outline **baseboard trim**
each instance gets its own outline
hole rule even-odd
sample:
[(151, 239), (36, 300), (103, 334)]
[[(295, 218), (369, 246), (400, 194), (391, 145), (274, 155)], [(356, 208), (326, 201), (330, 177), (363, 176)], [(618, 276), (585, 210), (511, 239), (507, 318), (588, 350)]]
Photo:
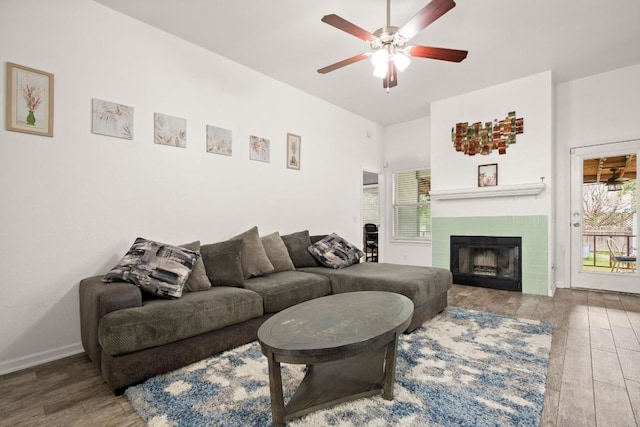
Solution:
[(0, 362), (0, 375), (3, 375), (21, 370), (77, 354), (84, 353), (83, 345), (79, 342), (69, 345), (60, 347), (5, 361)]

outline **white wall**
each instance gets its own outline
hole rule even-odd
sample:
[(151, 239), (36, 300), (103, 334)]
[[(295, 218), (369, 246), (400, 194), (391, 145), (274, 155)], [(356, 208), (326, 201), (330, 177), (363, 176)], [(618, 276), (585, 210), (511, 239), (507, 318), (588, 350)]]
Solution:
[(393, 182), (392, 175), (394, 171), (408, 169), (427, 168), (431, 167), (430, 136), (431, 123), (430, 116), (395, 125), (385, 128), (384, 158), (385, 162), (384, 175), (385, 184), (384, 186), (387, 203), (383, 205), (385, 217), (388, 219), (382, 228), (384, 243), (381, 247), (380, 260), (384, 262), (413, 265), (431, 266), (431, 243), (416, 243), (392, 242), (393, 215), (392, 208), (392, 191)]
[[(478, 165), (498, 163), (498, 185), (509, 185), (539, 183), (542, 176), (549, 187), (553, 186), (551, 157), (552, 119), (551, 111), (552, 101), (552, 84), (550, 71), (437, 102), (432, 104), (431, 152), (432, 158), (432, 190), (446, 190), (472, 188), (477, 187)], [(516, 135), (516, 144), (507, 147), (506, 154), (500, 155), (497, 150), (487, 155), (469, 156), (455, 150), (451, 138), (451, 129), (457, 122), (490, 122), (504, 119), (510, 111), (516, 111), (516, 117), (524, 119), (524, 133)], [(550, 215), (550, 192), (548, 189), (535, 198), (501, 198), (437, 201), (432, 202), (432, 217), (524, 215)]]
[(556, 253), (558, 254), (556, 275), (558, 287), (570, 287), (570, 222), (571, 218), (570, 205), (570, 148), (584, 146), (611, 143), (640, 138), (640, 64), (608, 72), (556, 85), (555, 102), (556, 107), (555, 122), (557, 144), (554, 154), (556, 158), (558, 190), (556, 198), (557, 222)]
[[(55, 2), (3, 0), (0, 4), (0, 38), (3, 42), (0, 81), (5, 81), (7, 60), (55, 74), (55, 113), (53, 138), (0, 130), (0, 271), (0, 373), (79, 352), (78, 282), (84, 277), (104, 273), (114, 265), (137, 236), (178, 244), (200, 239), (203, 243), (218, 242), (257, 224), (262, 234), (278, 230), (283, 234), (308, 228), (312, 233), (336, 232), (355, 242), (360, 242), (360, 184), (363, 167), (381, 169), (383, 129), (377, 125), (89, 0), (60, 0)], [(99, 98), (135, 107), (134, 140), (130, 141), (91, 134), (91, 98)], [(153, 112), (161, 112), (187, 119), (187, 149), (153, 144)], [(205, 152), (205, 128), (207, 124), (233, 129), (233, 157), (220, 156)], [(302, 136), (301, 171), (285, 169), (285, 138), (288, 131)], [(249, 161), (248, 139), (251, 134), (271, 139), (271, 163)], [(5, 102), (1, 102), (0, 115), (5, 116)]]

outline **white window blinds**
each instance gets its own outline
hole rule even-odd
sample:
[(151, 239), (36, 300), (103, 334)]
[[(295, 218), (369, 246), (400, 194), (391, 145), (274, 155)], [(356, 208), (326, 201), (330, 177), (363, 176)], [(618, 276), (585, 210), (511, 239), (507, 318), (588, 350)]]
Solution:
[(430, 170), (426, 169), (419, 169), (415, 170), (396, 171), (393, 175), (393, 213), (394, 217), (393, 238), (396, 240), (406, 240), (429, 241), (431, 237), (431, 232), (430, 189)]
[(378, 187), (377, 183), (372, 185), (367, 185), (363, 186), (362, 209), (362, 225), (364, 228), (364, 224), (371, 223), (379, 225), (379, 204)]

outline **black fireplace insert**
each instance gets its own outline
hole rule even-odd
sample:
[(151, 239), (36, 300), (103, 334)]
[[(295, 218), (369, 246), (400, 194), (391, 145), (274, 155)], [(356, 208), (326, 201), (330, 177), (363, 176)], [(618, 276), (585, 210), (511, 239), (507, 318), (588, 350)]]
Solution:
[(453, 283), (458, 284), (476, 286), (511, 291), (522, 292), (522, 266), (521, 237), (469, 236), (450, 236), (450, 246), (451, 250), (450, 257), (450, 269), (453, 275)]

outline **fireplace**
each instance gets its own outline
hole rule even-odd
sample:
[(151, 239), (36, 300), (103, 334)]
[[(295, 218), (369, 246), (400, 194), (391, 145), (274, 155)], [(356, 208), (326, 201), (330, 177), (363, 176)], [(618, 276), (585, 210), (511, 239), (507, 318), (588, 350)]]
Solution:
[(464, 236), (451, 236), (450, 247), (450, 269), (453, 275), (453, 283), (458, 284), (476, 286), (511, 291), (522, 292), (522, 270), (521, 247), (521, 237)]

